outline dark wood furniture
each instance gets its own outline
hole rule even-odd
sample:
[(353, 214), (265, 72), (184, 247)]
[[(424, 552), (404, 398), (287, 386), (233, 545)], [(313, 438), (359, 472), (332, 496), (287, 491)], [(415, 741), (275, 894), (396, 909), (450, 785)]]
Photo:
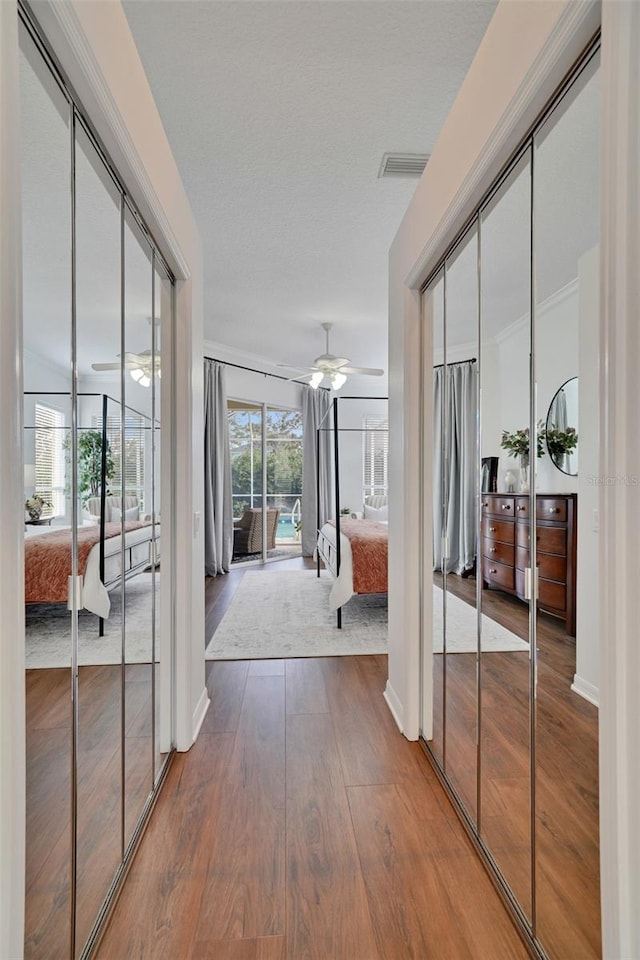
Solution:
[[(536, 522), (538, 585), (538, 609), (564, 619), (567, 633), (574, 637), (576, 630), (576, 557), (577, 535), (577, 494), (545, 494), (536, 496)], [(499, 589), (525, 600), (525, 570), (529, 567), (530, 499), (528, 494), (483, 493), (481, 498), (482, 522), (482, 574), (484, 587)]]

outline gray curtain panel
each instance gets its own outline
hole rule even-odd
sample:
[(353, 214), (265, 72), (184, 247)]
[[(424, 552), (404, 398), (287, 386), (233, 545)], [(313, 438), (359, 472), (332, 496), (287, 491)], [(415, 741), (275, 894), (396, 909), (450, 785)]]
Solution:
[(444, 564), (446, 571), (460, 574), (472, 568), (476, 560), (477, 546), (476, 490), (477, 364), (468, 362), (452, 364), (434, 369), (434, 451), (433, 546), (435, 570), (443, 570), (442, 537), (448, 537), (448, 556)]
[[(303, 453), (301, 545), (303, 556), (312, 556), (316, 545), (317, 514), (316, 469), (316, 438), (318, 426), (329, 409), (332, 401), (328, 391), (303, 385), (302, 392)], [(319, 492), (321, 525), (332, 516), (332, 462), (333, 450), (332, 443), (333, 433), (326, 431), (320, 431), (320, 485)], [(330, 413), (322, 426), (332, 426), (332, 416)]]
[(229, 571), (233, 550), (233, 517), (231, 467), (225, 375), (224, 365), (213, 361), (204, 360), (204, 397), (205, 401), (204, 422), (205, 426), (204, 445), (205, 473), (204, 508), (205, 560), (205, 575), (212, 576)]

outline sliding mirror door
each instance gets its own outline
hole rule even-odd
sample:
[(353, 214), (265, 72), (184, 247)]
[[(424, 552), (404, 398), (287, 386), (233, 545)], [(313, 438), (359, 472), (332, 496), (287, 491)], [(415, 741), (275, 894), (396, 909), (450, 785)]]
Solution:
[(545, 950), (554, 958), (573, 956), (593, 960), (601, 955), (600, 928), (598, 816), (598, 762), (599, 558), (597, 524), (598, 486), (592, 481), (599, 473), (598, 431), (599, 401), (598, 396), (599, 58), (597, 53), (536, 135), (534, 142), (535, 363), (538, 411), (547, 436), (536, 479), (539, 588), (537, 636), (535, 815), (536, 933)]
[[(101, 508), (116, 476), (114, 432), (111, 426), (119, 422), (122, 397), (119, 355), (121, 351), (121, 196), (84, 129), (77, 123), (75, 136), (76, 360), (78, 379), (77, 455), (76, 472), (78, 537), (86, 550), (98, 545), (99, 582), (116, 581), (113, 589), (85, 601), (78, 615), (77, 835), (76, 846), (77, 893), (76, 912), (76, 955), (80, 955), (122, 857), (122, 772), (124, 756), (122, 749), (122, 645), (124, 621), (121, 586), (118, 581), (119, 556), (100, 557)], [(114, 369), (96, 374), (93, 363), (112, 362)], [(105, 533), (112, 532), (107, 515)], [(78, 575), (86, 575), (84, 565)]]
[(442, 464), (445, 477), (445, 509), (440, 539), (441, 543), (446, 615), (446, 653), (445, 658), (447, 714), (445, 771), (473, 820), (477, 818), (477, 714), (478, 626), (476, 590), (478, 460), (478, 256), (477, 229), (475, 223), (445, 262), (446, 363), (441, 369), (445, 377), (445, 391), (438, 391), (438, 402), (444, 402)]
[(531, 705), (530, 610), (523, 597), (518, 549), (529, 539), (529, 479), (532, 462), (529, 438), (531, 413), (530, 363), (531, 349), (530, 312), (531, 286), (531, 163), (528, 149), (481, 213), (481, 331), (482, 341), (481, 386), (482, 458), (500, 457), (494, 490), (483, 490), (481, 501), (482, 564), (482, 618), (480, 672), (481, 691), (480, 792), (480, 834), (528, 920), (532, 920), (531, 846)]
[[(446, 671), (446, 566), (443, 562), (442, 542), (446, 505), (446, 490), (444, 456), (445, 448), (445, 386), (446, 350), (444, 316), (444, 273), (442, 270), (422, 295), (422, 323), (425, 367), (424, 387), (425, 463), (424, 468), (432, 471), (433, 493), (432, 502), (423, 502), (423, 558), (431, 557), (431, 564), (424, 562), (422, 591), (432, 595), (432, 621), (423, 623), (423, 678), (422, 729), (439, 763), (444, 766), (445, 751)], [(434, 374), (427, 376), (432, 362)]]
[[(65, 602), (52, 603), (38, 555), (40, 538), (54, 528), (70, 525), (68, 453), (71, 433), (71, 217), (70, 105), (28, 36), (20, 34), (21, 175), (22, 179), (24, 434), (26, 706), (26, 881), (25, 956), (31, 958), (66, 957), (70, 956), (73, 879), (70, 856), (73, 832), (71, 813), (72, 783), (72, 617)], [(62, 572), (61, 599), (66, 599), (66, 571)]]

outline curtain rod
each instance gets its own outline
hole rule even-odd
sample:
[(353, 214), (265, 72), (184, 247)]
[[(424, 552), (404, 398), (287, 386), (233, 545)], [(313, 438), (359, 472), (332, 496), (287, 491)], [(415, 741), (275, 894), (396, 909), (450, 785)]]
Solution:
[(255, 373), (266, 377), (270, 377), (282, 380), (286, 382), (299, 382), (298, 380), (285, 377), (285, 376), (266, 372), (235, 363), (220, 360), (212, 357), (204, 356), (204, 360), (207, 360), (246, 371)]
[(443, 364), (445, 363), (434, 365), (433, 368), (436, 369), (445, 366), (461, 365), (467, 363), (476, 363), (478, 358), (471, 358), (463, 361), (456, 361), (449, 363)]

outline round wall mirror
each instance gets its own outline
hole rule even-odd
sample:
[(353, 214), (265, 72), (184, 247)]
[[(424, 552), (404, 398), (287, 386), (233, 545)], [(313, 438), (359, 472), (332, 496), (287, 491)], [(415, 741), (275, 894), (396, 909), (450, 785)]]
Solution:
[(554, 396), (549, 407), (546, 420), (546, 443), (549, 455), (556, 468), (569, 476), (577, 476), (578, 472), (578, 378), (574, 377), (565, 382), (558, 390)]

